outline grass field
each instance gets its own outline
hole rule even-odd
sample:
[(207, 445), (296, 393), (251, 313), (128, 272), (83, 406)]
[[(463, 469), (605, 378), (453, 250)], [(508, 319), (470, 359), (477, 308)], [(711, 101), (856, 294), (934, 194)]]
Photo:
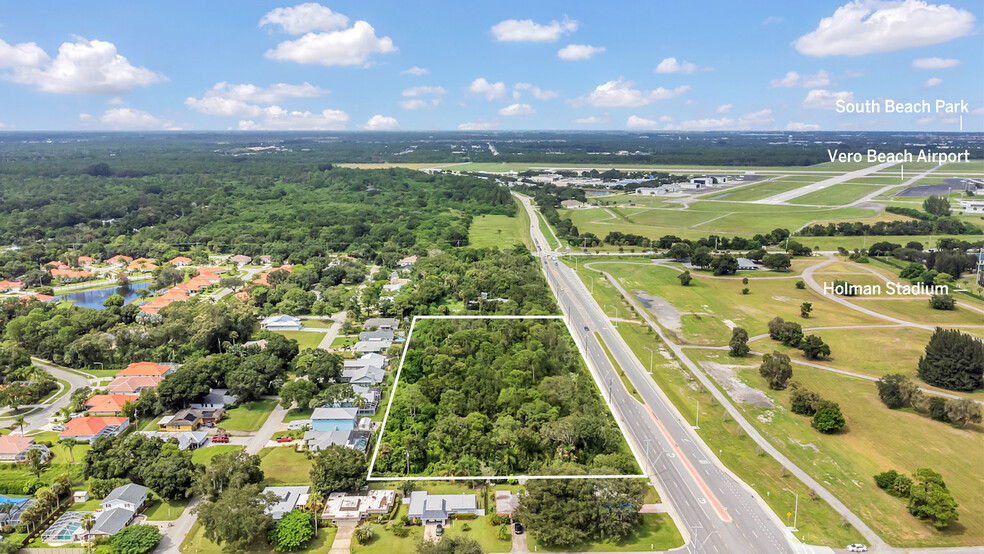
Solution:
[(192, 452), (192, 462), (203, 465), (208, 465), (216, 455), (242, 450), (244, 447), (240, 445), (220, 444), (198, 449), (197, 449)]
[(293, 446), (264, 448), (258, 454), (261, 459), (260, 466), (265, 475), (264, 485), (269, 486), (298, 485), (309, 485), (311, 481), (310, 476), (312, 461), (307, 458), (307, 454), (303, 452), (297, 452)]
[(276, 333), (282, 335), (287, 338), (295, 340), (298, 344), (299, 349), (302, 351), (306, 349), (315, 349), (324, 337), (323, 333), (311, 331), (276, 331)]
[(841, 183), (797, 198), (792, 201), (798, 204), (811, 204), (833, 206), (843, 205), (849, 203), (878, 190), (878, 187), (865, 184), (857, 184)]
[(330, 328), (334, 322), (330, 320), (314, 319), (303, 319), (302, 323), (305, 328), (326, 329)]
[(178, 518), (185, 509), (189, 501), (188, 499), (172, 501), (168, 502), (158, 498), (155, 498), (150, 505), (143, 513), (149, 521), (172, 521)]
[(262, 426), (276, 405), (278, 401), (271, 399), (252, 401), (252, 409), (249, 409), (246, 403), (225, 411), (225, 417), (218, 423), (218, 427), (229, 430), (244, 431), (256, 431)]
[(521, 244), (523, 241), (522, 237), (526, 231), (521, 218), (517, 216), (495, 215), (480, 215), (473, 220), (469, 229), (469, 245), (476, 248), (495, 247), (505, 249), (515, 244)]
[(809, 183), (805, 181), (790, 179), (784, 179), (745, 186), (733, 191), (727, 189), (720, 191), (720, 194), (707, 196), (706, 198), (710, 199), (732, 201), (754, 201), (763, 199), (778, 194), (796, 189)]
[[(684, 542), (680, 533), (669, 516), (665, 514), (642, 514), (643, 521), (639, 529), (622, 541), (618, 542), (600, 542), (587, 545), (563, 548), (562, 551), (569, 552), (615, 552), (666, 551), (682, 546)], [(532, 536), (527, 540), (530, 547), (536, 547), (537, 551), (551, 552), (560, 550), (549, 549), (538, 545)]]
[[(834, 435), (824, 435), (813, 429), (808, 418), (788, 412), (790, 390), (768, 392), (755, 364), (744, 366), (738, 376), (747, 383), (766, 392), (781, 409), (768, 409), (739, 405), (754, 425), (799, 466), (819, 480), (892, 545), (905, 547), (954, 546), (979, 545), (984, 537), (984, 521), (975, 507), (984, 506), (984, 484), (980, 479), (980, 469), (984, 464), (984, 431), (978, 424), (959, 429), (906, 410), (889, 410), (879, 399), (874, 384), (861, 386), (852, 378), (799, 365), (794, 368), (793, 380), (839, 404), (848, 423), (844, 430)], [(875, 486), (872, 475), (890, 469), (910, 474), (920, 467), (931, 467), (940, 472), (960, 507), (961, 519), (940, 533), (928, 523), (911, 516), (905, 508), (904, 502), (885, 493)], [(693, 357), (733, 364), (735, 360), (720, 352), (705, 352)]]

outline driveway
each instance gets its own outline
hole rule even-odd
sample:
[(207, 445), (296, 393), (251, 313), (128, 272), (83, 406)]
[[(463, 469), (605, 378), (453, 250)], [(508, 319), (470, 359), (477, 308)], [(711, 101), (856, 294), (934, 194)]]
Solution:
[(190, 531), (197, 518), (196, 515), (192, 514), (192, 510), (199, 502), (198, 496), (191, 499), (183, 513), (175, 520), (171, 524), (166, 530), (155, 552), (170, 554), (175, 554), (180, 552), (179, 548), (181, 543)]
[(342, 324), (345, 320), (347, 316), (346, 312), (342, 311), (331, 318), (333, 323), (329, 328), (324, 337), (318, 346), (319, 349), (328, 350), (330, 349), (332, 343), (338, 335)]
[(435, 542), (439, 541), (440, 539), (437, 534), (437, 524), (428, 524), (424, 526), (423, 541), (428, 542), (428, 541)]
[(337, 526), (337, 531), (332, 544), (329, 554), (350, 554), (351, 539), (357, 524), (353, 522), (340, 522)]
[(283, 420), (288, 410), (278, 403), (263, 425), (247, 442), (245, 450), (248, 454), (256, 454), (268, 444), (274, 433), (284, 428)]
[(510, 552), (516, 554), (525, 554), (529, 552), (526, 533), (516, 535), (513, 531), (512, 536), (512, 547)]

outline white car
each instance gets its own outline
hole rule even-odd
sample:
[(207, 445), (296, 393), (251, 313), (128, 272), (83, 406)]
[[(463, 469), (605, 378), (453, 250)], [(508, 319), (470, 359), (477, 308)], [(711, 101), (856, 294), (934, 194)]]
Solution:
[(63, 425), (60, 424), (56, 424), (52, 426), (52, 430), (55, 431), (60, 432), (65, 430), (67, 428)]
[(847, 552), (867, 552), (869, 548), (865, 545), (861, 544), (852, 544), (847, 546)]

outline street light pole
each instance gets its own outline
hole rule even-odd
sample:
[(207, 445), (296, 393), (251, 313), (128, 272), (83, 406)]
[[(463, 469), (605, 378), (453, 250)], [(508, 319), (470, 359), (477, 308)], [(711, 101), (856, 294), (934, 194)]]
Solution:
[(798, 493), (795, 492), (787, 488), (782, 489), (795, 495), (794, 519), (793, 526), (793, 530), (797, 529), (798, 505)]
[(649, 371), (651, 375), (653, 372), (653, 356), (654, 352), (651, 348), (644, 346), (644, 348), (650, 352), (650, 358)]

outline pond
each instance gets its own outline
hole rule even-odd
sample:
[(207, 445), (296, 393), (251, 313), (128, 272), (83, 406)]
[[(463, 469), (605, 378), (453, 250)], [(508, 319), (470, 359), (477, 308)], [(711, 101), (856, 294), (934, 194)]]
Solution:
[(103, 303), (111, 296), (115, 294), (122, 295), (126, 304), (139, 296), (137, 291), (149, 288), (151, 281), (144, 281), (142, 282), (130, 283), (129, 285), (87, 290), (59, 295), (59, 300), (72, 301), (75, 306), (98, 309), (104, 309)]

